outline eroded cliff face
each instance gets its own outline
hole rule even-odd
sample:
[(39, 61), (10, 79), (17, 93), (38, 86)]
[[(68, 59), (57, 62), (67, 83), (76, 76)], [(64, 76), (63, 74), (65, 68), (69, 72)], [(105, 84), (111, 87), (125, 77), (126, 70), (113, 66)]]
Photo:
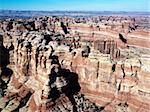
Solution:
[[(150, 109), (150, 95), (149, 82), (150, 76), (149, 65), (150, 67), (149, 58), (149, 47), (144, 46), (144, 44), (138, 43), (133, 39), (139, 39), (138, 34), (133, 36), (138, 37), (132, 39), (136, 42), (134, 44), (130, 44), (130, 36), (124, 37), (120, 37), (118, 32), (118, 38), (116, 38), (107, 27), (104, 32), (103, 30), (97, 31), (97, 34), (101, 37), (95, 37), (93, 33), (89, 34), (93, 29), (93, 27), (89, 27), (85, 25), (85, 30), (82, 23), (74, 23), (78, 28), (74, 29), (70, 24), (72, 20), (69, 22), (63, 18), (62, 19), (53, 17), (44, 17), (42, 18), (37, 18), (34, 20), (7, 20), (1, 21), (1, 34), (0, 39), (1, 61), (0, 90), (1, 94), (0, 99), (0, 109), (2, 112), (9, 111), (20, 111), (24, 112), (29, 111), (33, 112), (38, 111), (48, 111), (55, 112), (60, 111), (65, 112), (72, 111), (76, 112), (87, 111), (94, 112), (105, 111), (118, 112), (123, 111), (132, 112), (141, 111), (148, 112)], [(141, 37), (148, 40), (148, 35)], [(79, 30), (85, 33), (76, 33)], [(88, 35), (90, 37), (84, 37), (84, 35)], [(67, 21), (64, 23), (61, 21)], [(130, 35), (135, 32), (131, 32)]]

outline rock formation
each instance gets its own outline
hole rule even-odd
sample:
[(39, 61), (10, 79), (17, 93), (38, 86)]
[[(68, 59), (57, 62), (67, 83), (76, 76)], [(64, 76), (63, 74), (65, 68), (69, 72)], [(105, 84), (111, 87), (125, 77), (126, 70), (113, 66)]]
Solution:
[[(66, 112), (70, 111), (77, 112), (97, 112), (101, 111), (112, 112), (116, 111), (117, 112), (121, 111), (134, 112), (139, 111), (148, 112), (150, 109), (150, 91), (149, 87), (150, 71), (149, 69), (150, 65), (149, 61), (150, 55), (149, 51), (150, 51), (148, 43), (149, 41), (148, 34), (149, 30), (140, 27), (138, 20), (128, 17), (114, 17), (109, 17), (74, 18), (56, 17), (41, 17), (30, 19), (5, 19), (0, 21), (0, 63), (0, 111), (4, 112), (8, 111), (9, 112), (26, 112), (30, 111), (32, 112), (39, 111), (43, 112), (47, 111), (54, 112)], [(138, 29), (137, 23), (140, 28)]]

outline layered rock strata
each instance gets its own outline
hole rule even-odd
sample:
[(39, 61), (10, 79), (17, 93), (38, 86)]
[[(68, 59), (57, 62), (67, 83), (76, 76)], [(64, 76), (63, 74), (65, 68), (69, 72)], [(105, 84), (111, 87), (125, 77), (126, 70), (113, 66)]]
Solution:
[[(150, 93), (149, 86), (150, 73), (149, 69), (150, 65), (149, 60), (150, 56), (149, 51), (149, 47), (147, 44), (149, 40), (148, 30), (136, 27), (137, 20), (118, 18), (118, 24), (123, 22), (129, 22), (130, 24), (122, 26), (122, 31), (118, 32), (117, 25), (110, 28), (109, 24), (114, 20), (103, 18), (102, 20), (98, 20), (91, 18), (91, 22), (87, 23), (87, 17), (85, 20), (81, 18), (80, 19), (51, 17), (42, 17), (31, 20), (1, 20), (0, 29), (1, 34), (0, 39), (1, 61), (0, 66), (1, 70), (0, 81), (0, 109), (2, 112), (9, 111), (19, 111), (23, 112), (30, 111), (41, 111), (43, 112), (48, 111), (57, 112), (72, 111), (77, 112), (86, 111), (95, 112), (104, 111), (108, 112), (121, 111), (134, 112), (139, 111), (148, 112), (150, 109), (150, 101), (149, 97)], [(106, 28), (98, 27), (95, 25), (96, 21), (102, 21), (98, 23), (103, 23)], [(129, 31), (125, 32), (127, 26)], [(91, 23), (93, 26), (89, 27)], [(121, 38), (119, 34), (123, 35)]]

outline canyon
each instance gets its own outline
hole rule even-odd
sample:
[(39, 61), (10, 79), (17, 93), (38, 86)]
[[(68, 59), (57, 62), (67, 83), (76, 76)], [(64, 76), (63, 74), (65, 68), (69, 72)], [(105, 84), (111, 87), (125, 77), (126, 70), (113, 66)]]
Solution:
[(5, 112), (80, 112), (149, 112), (150, 108), (150, 49), (150, 35), (149, 22), (150, 18), (146, 16), (139, 16), (135, 17), (127, 16), (105, 16), (83, 17), (69, 17), (47, 16), (41, 16), (43, 17), (38, 17), (26, 19), (4, 19), (0, 20), (0, 111)]

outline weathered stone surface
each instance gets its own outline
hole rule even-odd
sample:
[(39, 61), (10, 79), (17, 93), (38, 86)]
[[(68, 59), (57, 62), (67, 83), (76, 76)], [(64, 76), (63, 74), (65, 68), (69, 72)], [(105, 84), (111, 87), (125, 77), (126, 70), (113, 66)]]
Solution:
[[(87, 111), (94, 112), (105, 111), (118, 112), (122, 111), (133, 112), (139, 111), (148, 112), (150, 109), (150, 88), (149, 90), (150, 73), (149, 69), (150, 65), (149, 61), (150, 57), (149, 41), (148, 29), (137, 26), (139, 20), (129, 17), (100, 17), (87, 19), (67, 18), (69, 19), (58, 17), (41, 17), (33, 19), (26, 19), (6, 20), (0, 21), (1, 32), (0, 39), (0, 63), (0, 111), (18, 111), (23, 112), (38, 111), (65, 112), (72, 111), (77, 112)], [(121, 34), (123, 38), (119, 38)], [(139, 23), (139, 25), (143, 23)]]

